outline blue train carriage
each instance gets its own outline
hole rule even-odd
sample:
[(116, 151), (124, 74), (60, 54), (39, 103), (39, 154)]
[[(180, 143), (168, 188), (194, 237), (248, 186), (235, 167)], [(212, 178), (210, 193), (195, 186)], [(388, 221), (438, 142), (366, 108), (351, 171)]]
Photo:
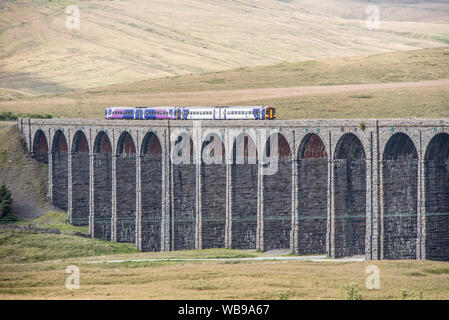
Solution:
[(139, 112), (135, 111), (140, 108), (128, 107), (110, 107), (105, 109), (105, 119), (126, 119), (131, 120), (136, 119), (136, 114)]

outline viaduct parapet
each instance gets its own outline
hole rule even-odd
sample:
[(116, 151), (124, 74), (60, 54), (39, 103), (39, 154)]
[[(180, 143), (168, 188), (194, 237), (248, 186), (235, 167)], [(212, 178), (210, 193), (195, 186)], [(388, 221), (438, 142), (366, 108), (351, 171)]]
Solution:
[(251, 248), (260, 250), (287, 249), (296, 254), (326, 254), (332, 257), (364, 255), (366, 259), (422, 259), (449, 260), (449, 119), (280, 120), (270, 121), (142, 121), (67, 119), (42, 120), (21, 118), (18, 124), (33, 158), (48, 165), (48, 197), (54, 205), (68, 212), (68, 216), (73, 225), (89, 225), (91, 237), (120, 242), (133, 242), (141, 251), (160, 251), (209, 248)]

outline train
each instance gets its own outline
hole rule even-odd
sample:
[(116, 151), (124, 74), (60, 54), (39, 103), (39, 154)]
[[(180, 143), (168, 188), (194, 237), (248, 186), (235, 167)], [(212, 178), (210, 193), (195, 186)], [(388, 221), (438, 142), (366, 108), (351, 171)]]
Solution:
[(105, 108), (105, 119), (110, 120), (117, 120), (121, 119), (128, 120), (272, 120), (277, 118), (276, 109), (271, 106), (217, 106), (213, 107), (111, 107)]

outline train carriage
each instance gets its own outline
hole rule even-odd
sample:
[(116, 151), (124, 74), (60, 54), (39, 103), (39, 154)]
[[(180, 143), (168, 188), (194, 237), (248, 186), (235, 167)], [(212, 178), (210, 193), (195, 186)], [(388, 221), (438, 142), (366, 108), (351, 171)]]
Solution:
[(193, 107), (110, 107), (105, 109), (105, 119), (162, 120), (271, 120), (277, 117), (275, 108), (271, 106), (227, 106), (199, 107)]

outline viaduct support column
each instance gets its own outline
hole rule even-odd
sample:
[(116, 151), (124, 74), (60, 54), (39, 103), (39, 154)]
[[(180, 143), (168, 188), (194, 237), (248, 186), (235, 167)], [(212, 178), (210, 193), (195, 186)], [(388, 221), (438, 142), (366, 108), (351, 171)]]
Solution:
[(379, 175), (380, 171), (379, 165), (378, 140), (377, 129), (376, 132), (370, 132), (369, 145), (369, 149), (367, 153), (366, 164), (366, 226), (365, 249), (365, 260), (378, 260), (380, 255), (379, 248), (379, 240), (380, 228), (379, 224), (380, 218), (379, 194), (380, 190), (380, 179)]
[(49, 149), (48, 156), (48, 192), (47, 196), (51, 204), (53, 204), (53, 152), (50, 147)]
[(175, 221), (174, 216), (175, 218), (174, 209), (174, 203), (175, 199), (174, 194), (174, 172), (173, 157), (171, 149), (171, 139), (169, 142), (170, 147), (169, 156), (170, 157), (169, 164), (169, 173), (170, 182), (169, 180), (170, 185), (169, 189), (170, 209), (170, 227), (166, 229), (168, 230), (169, 228), (170, 232), (170, 246), (171, 250), (175, 250), (175, 230), (174, 225)]
[(379, 191), (378, 198), (379, 210), (380, 216), (378, 220), (379, 222), (379, 236), (378, 240), (379, 244), (378, 243), (379, 249), (379, 259), (382, 260), (384, 259), (384, 207), (383, 189), (384, 181), (383, 177), (384, 165), (383, 157), (380, 156), (380, 157), (379, 166)]
[(224, 143), (226, 152), (225, 154), (226, 176), (226, 211), (225, 234), (225, 248), (232, 248), (232, 176), (231, 172), (232, 168), (232, 155), (233, 157), (232, 148), (232, 144), (230, 141), (229, 132), (227, 129), (225, 132), (225, 139)]
[[(258, 181), (257, 188), (257, 217), (256, 240), (256, 249), (260, 251), (264, 251), (264, 225), (263, 214), (264, 204), (263, 199), (264, 195), (263, 170), (263, 162), (264, 164), (263, 158), (264, 158), (263, 154), (264, 150), (262, 134), (262, 129), (258, 130), (257, 139), (258, 160), (257, 183)], [(263, 135), (265, 138), (265, 131)]]
[(299, 237), (299, 225), (298, 220), (299, 222), (298, 211), (298, 175), (297, 168), (298, 170), (296, 143), (296, 138), (294, 130), (293, 132), (292, 160), (292, 170), (291, 168), (292, 176), (291, 178), (292, 182), (292, 193), (291, 197), (292, 201), (292, 214), (291, 212), (292, 220), (292, 224), (290, 236), (290, 244), (291, 252), (295, 254), (299, 254), (299, 245), (298, 241)]
[(112, 200), (111, 209), (112, 213), (111, 224), (111, 241), (117, 242), (117, 208), (116, 203), (117, 179), (116, 170), (117, 156), (118, 156), (114, 151), (112, 154)]
[(136, 155), (136, 211), (135, 234), (135, 245), (138, 250), (142, 251), (142, 217), (141, 194), (141, 162), (142, 156), (139, 152)]
[(417, 251), (416, 249), (417, 257), (416, 255), (417, 260), (426, 260), (426, 222), (425, 193), (425, 182), (426, 178), (425, 163), (423, 156), (421, 152), (421, 158), (419, 162), (418, 175), (418, 210), (417, 241)]
[(201, 136), (201, 127), (200, 122), (194, 121), (193, 126), (193, 137), (195, 141), (194, 145), (197, 147), (194, 150), (194, 161), (196, 169), (196, 193), (195, 197), (196, 201), (196, 210), (195, 233), (195, 249), (202, 249), (202, 217), (201, 194), (201, 153), (202, 149)]
[(170, 219), (172, 204), (173, 199), (171, 195), (171, 190), (173, 190), (173, 186), (171, 178), (172, 176), (170, 172), (172, 168), (170, 158), (171, 150), (170, 146), (169, 133), (167, 138), (167, 131), (164, 131), (162, 143), (163, 143), (163, 150), (161, 162), (162, 177), (161, 178), (162, 184), (161, 189), (162, 193), (161, 206), (161, 251), (169, 251), (171, 247), (170, 246)]
[(327, 213), (327, 220), (326, 243), (326, 248), (327, 256), (331, 257), (335, 257), (335, 240), (334, 242), (335, 225), (334, 221), (335, 217), (335, 211), (334, 200), (335, 196), (334, 175), (334, 159), (332, 142), (331, 137), (331, 133), (329, 133), (328, 141), (329, 143), (329, 155), (328, 176), (328, 180)]
[(416, 260), (426, 260), (426, 250), (425, 241), (426, 237), (425, 214), (425, 157), (423, 148), (422, 143), (422, 133), (423, 132), (419, 131), (419, 145), (417, 146), (418, 150), (418, 161), (417, 192), (417, 235)]
[(72, 225), (74, 223), (72, 215), (73, 208), (72, 201), (72, 158), (71, 145), (68, 151), (68, 186), (67, 184), (68, 190), (68, 219)]
[(90, 168), (89, 173), (89, 233), (92, 238), (94, 238), (95, 229), (94, 216), (94, 185), (95, 184), (94, 177), (94, 152), (90, 152), (89, 155)]

